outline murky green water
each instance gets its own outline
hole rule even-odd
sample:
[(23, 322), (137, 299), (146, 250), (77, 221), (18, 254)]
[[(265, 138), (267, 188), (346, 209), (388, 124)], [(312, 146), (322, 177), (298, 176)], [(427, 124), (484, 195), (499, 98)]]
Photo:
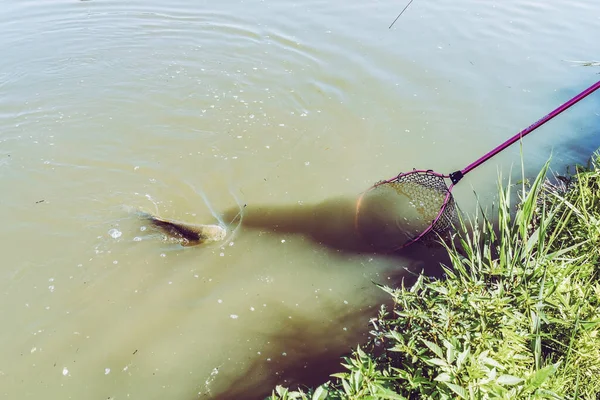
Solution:
[[(177, 1), (0, 1), (0, 275), (0, 395), (5, 398), (182, 399), (221, 397), (251, 398), (278, 382), (316, 382), (330, 372), (330, 363), (361, 339), (383, 296), (370, 281), (387, 282), (406, 268), (436, 267), (426, 248), (398, 260), (319, 245), (313, 236), (241, 227), (226, 243), (186, 249), (163, 241), (123, 207), (135, 207), (194, 223), (217, 223), (223, 210), (240, 205), (272, 204), (300, 207), (340, 196), (351, 198), (376, 181), (415, 167), (450, 172), (459, 169), (598, 79), (597, 69), (576, 67), (566, 61), (599, 58), (600, 4), (594, 1), (415, 1), (391, 30), (387, 28), (405, 4), (391, 1)], [(525, 140), (526, 167), (533, 172), (553, 151), (556, 167), (583, 160), (598, 146), (599, 99), (596, 94)], [(519, 159), (517, 145), (470, 174), (455, 188), (458, 201), (467, 211), (473, 207), (473, 188), (487, 199), (494, 189), (497, 169), (507, 170)]]

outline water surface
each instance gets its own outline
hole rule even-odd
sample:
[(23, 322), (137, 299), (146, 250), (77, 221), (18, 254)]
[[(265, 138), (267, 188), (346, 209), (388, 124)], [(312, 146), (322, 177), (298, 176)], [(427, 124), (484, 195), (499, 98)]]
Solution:
[[(195, 223), (218, 223), (226, 208), (259, 204), (301, 207), (341, 196), (352, 198), (376, 181), (413, 168), (430, 168), (446, 173), (459, 169), (597, 80), (597, 69), (573, 66), (569, 61), (599, 58), (600, 3), (592, 1), (416, 1), (390, 30), (388, 26), (405, 4), (399, 2), (256, 0), (210, 2), (174, 1), (0, 1), (0, 206), (2, 255), (0, 260), (0, 395), (7, 399), (70, 398), (161, 398), (182, 399), (264, 395), (274, 383), (315, 382), (325, 378), (335, 360), (364, 337), (369, 321), (385, 296), (372, 284), (402, 277), (404, 269), (437, 268), (429, 250), (421, 248), (400, 258), (354, 253), (319, 245), (308, 236), (240, 228), (226, 243), (186, 249), (164, 241), (123, 206), (136, 208)], [(599, 99), (597, 94), (525, 139), (523, 150), (528, 172), (534, 172), (553, 152), (555, 168), (584, 161), (598, 145)], [(456, 197), (464, 210), (474, 209), (473, 189), (489, 202), (499, 169), (507, 173), (520, 156), (517, 145), (471, 173), (456, 188)]]

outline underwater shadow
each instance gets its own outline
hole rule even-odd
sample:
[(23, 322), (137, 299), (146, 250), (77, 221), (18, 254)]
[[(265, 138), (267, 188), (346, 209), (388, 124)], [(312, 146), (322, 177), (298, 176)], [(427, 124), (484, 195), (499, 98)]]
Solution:
[[(258, 231), (274, 234), (298, 234), (310, 239), (314, 244), (340, 256), (348, 256), (386, 258), (394, 268), (388, 268), (380, 278), (381, 282), (365, 283), (389, 286), (411, 285), (420, 272), (428, 276), (440, 277), (443, 273), (440, 264), (450, 265), (450, 259), (445, 249), (441, 245), (417, 242), (398, 251), (399, 246), (414, 237), (414, 225), (405, 224), (405, 218), (393, 218), (385, 201), (371, 203), (369, 209), (363, 210), (359, 228), (356, 219), (356, 198), (338, 197), (314, 204), (270, 205), (245, 205), (242, 209), (235, 207), (222, 213), (223, 221), (230, 221), (230, 227), (236, 227), (234, 235), (247, 234)], [(382, 300), (357, 310), (346, 310), (332, 304), (324, 305), (323, 314), (335, 318), (322, 323), (316, 323), (314, 317), (308, 317), (295, 310), (279, 305), (284, 326), (276, 332), (255, 332), (254, 337), (263, 336), (269, 347), (286, 353), (286, 357), (278, 357), (269, 362), (257, 357), (241, 375), (233, 378), (221, 392), (200, 394), (200, 398), (223, 399), (264, 399), (279, 384), (292, 388), (317, 386), (329, 380), (331, 374), (342, 370), (340, 357), (350, 354), (353, 348), (367, 340), (369, 328), (369, 318), (376, 317), (380, 304), (392, 305), (391, 296), (382, 296)], [(166, 233), (185, 238), (189, 235), (189, 243), (200, 244), (211, 238), (205, 225), (196, 225), (149, 216), (150, 221), (157, 220), (156, 227)], [(196, 390), (193, 398), (199, 398)]]
[(409, 218), (403, 217), (410, 215), (412, 211), (392, 203), (401, 196), (393, 196), (380, 196), (363, 202), (359, 219), (357, 211), (357, 199), (352, 197), (336, 197), (312, 204), (274, 205), (244, 205), (242, 210), (238, 207), (227, 210), (223, 213), (223, 220), (239, 224), (242, 228), (286, 234), (300, 234), (310, 239), (316, 244), (334, 251), (355, 254), (377, 254), (392, 257), (405, 257), (413, 253), (406, 250), (412, 246), (401, 247), (426, 228), (428, 223), (415, 224), (413, 216)]
[[(293, 390), (299, 388), (315, 387), (331, 379), (331, 374), (345, 371), (340, 364), (342, 356), (350, 356), (353, 349), (367, 342), (371, 328), (370, 319), (377, 317), (381, 305), (385, 305), (388, 310), (393, 308), (393, 298), (384, 294), (380, 299), (359, 309), (345, 310), (332, 302), (323, 305), (322, 313), (332, 319), (321, 321), (282, 304), (275, 305), (284, 325), (277, 331), (256, 331), (249, 334), (254, 338), (260, 338), (269, 345), (268, 354), (276, 354), (270, 361), (257, 357), (243, 373), (228, 382), (227, 388), (219, 392), (205, 393), (199, 398), (223, 400), (230, 399), (263, 399), (269, 396), (278, 384)], [(421, 245), (415, 245), (407, 248), (403, 255), (417, 259), (421, 256), (423, 262), (415, 263), (408, 267), (400, 266), (387, 272), (378, 282), (364, 282), (367, 284), (387, 286), (412, 285), (421, 272), (428, 276), (442, 276), (440, 263), (449, 260), (444, 250), (440, 247), (434, 249)], [(285, 357), (278, 356), (286, 352)]]
[[(331, 374), (342, 371), (340, 356), (347, 354), (360, 342), (364, 342), (368, 334), (368, 317), (377, 313), (378, 305), (340, 315), (333, 321), (320, 325), (310, 318), (301, 315), (290, 308), (281, 306), (281, 316), (291, 315), (294, 317), (276, 334), (256, 332), (257, 336), (264, 335), (276, 353), (286, 352), (286, 357), (273, 357), (273, 361), (257, 360), (247, 369), (245, 374), (230, 382), (227, 389), (211, 396), (207, 395), (203, 397), (220, 400), (231, 399), (263, 399), (271, 394), (276, 385), (280, 384), (292, 389), (317, 386), (328, 380)], [(332, 337), (332, 330), (336, 326), (335, 340)], [(325, 312), (331, 316), (333, 307)], [(348, 327), (347, 331), (341, 330), (344, 325)], [(310, 343), (306, 338), (311, 338)]]

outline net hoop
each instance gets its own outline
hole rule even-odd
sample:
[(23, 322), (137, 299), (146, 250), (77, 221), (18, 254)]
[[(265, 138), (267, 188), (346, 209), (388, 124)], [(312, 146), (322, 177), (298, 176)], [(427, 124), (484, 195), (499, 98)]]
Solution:
[(390, 252), (392, 253), (400, 250), (422, 239), (432, 232), (436, 232), (436, 225), (440, 223), (448, 207), (455, 207), (453, 198), (451, 191), (454, 186), (452, 182), (449, 187), (445, 182), (445, 179), (449, 179), (451, 176), (438, 173), (431, 170), (421, 170), (413, 169), (411, 172), (401, 173), (394, 177), (389, 179), (377, 182), (359, 196), (356, 203), (355, 213), (354, 228), (358, 235), (362, 235), (359, 228), (359, 220), (362, 203), (365, 195), (374, 189), (382, 185), (397, 182), (399, 183), (407, 177), (413, 175), (425, 175), (439, 178), (441, 182), (444, 182), (445, 188), (445, 197), (435, 217), (425, 230), (413, 238), (401, 245), (394, 247)]

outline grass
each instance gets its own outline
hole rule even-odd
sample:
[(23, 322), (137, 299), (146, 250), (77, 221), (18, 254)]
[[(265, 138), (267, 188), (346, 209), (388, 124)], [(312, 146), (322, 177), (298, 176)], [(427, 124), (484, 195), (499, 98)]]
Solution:
[(332, 375), (331, 380), (318, 387), (292, 391), (280, 386), (276, 387), (269, 399), (600, 399), (600, 172), (599, 157), (587, 168), (578, 167), (573, 176), (559, 185), (547, 184), (548, 163), (529, 186), (519, 185), (519, 203), (515, 211), (510, 205), (512, 185), (498, 185), (499, 200), (494, 224), (482, 209), (473, 221), (462, 221), (456, 241), (446, 246), (452, 265), (444, 266), (445, 278), (436, 280), (422, 275), (409, 287), (381, 287), (393, 297), (393, 309), (381, 308), (377, 317), (372, 319), (371, 339), (342, 360), (339, 373)]

